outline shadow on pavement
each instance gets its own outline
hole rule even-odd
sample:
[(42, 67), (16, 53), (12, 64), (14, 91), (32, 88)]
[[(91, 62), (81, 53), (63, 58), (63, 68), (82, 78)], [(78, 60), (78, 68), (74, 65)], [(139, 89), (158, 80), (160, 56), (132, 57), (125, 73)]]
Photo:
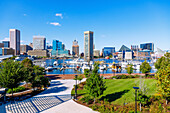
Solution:
[(20, 113), (24, 112), (22, 113), (30, 112), (30, 111), (34, 113), (41, 112), (55, 106), (67, 101), (71, 99), (71, 95), (70, 94), (66, 94), (66, 95), (49, 96), (34, 97), (23, 101), (15, 101), (15, 102), (11, 104), (11, 103), (6, 104), (6, 110), (11, 111), (13, 113), (22, 112)]
[(60, 86), (64, 84), (59, 81), (52, 81), (49, 88), (37, 95), (31, 98), (21, 101), (16, 101), (13, 103), (7, 103), (5, 106), (5, 107), (7, 111), (11, 111), (13, 113), (18, 113), (16, 112), (24, 113), (34, 112), (33, 113), (41, 112), (55, 106), (67, 101), (71, 99), (71, 94), (69, 94), (57, 95), (57, 93), (64, 91), (68, 89), (68, 87), (62, 86)]

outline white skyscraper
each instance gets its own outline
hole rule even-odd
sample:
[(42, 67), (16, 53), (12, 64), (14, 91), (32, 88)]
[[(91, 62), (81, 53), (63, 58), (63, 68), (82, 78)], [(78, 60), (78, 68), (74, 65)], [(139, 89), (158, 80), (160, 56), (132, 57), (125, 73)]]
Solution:
[(20, 55), (20, 31), (16, 29), (10, 29), (9, 32), (10, 44), (10, 48), (13, 48), (14, 50), (14, 55)]

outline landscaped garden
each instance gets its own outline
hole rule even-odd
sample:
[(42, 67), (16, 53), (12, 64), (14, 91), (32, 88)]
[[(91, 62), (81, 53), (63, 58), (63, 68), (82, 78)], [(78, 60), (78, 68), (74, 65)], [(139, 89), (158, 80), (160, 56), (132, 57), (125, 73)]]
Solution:
[[(150, 112), (161, 113), (170, 112), (170, 102), (169, 104), (170, 96), (170, 54), (168, 53), (164, 55), (166, 56), (157, 60), (155, 64), (155, 66), (158, 70), (154, 76), (149, 74), (151, 68), (149, 64), (145, 61), (140, 67), (140, 71), (146, 75), (144, 76), (135, 75), (133, 76), (129, 74), (133, 73), (133, 71), (130, 65), (127, 69), (127, 73), (128, 71), (129, 75), (120, 75), (105, 79), (99, 75), (98, 71), (99, 67), (98, 68), (99, 64), (97, 63), (94, 64), (94, 70), (90, 71), (89, 70), (85, 70), (84, 74), (87, 78), (85, 82), (78, 84), (77, 93), (77, 99), (74, 100), (80, 104), (87, 106), (93, 109), (102, 113), (113, 113), (117, 112), (130, 113), (135, 112), (135, 89), (133, 89), (134, 86), (139, 88), (137, 91), (137, 111), (140, 112)], [(75, 95), (75, 89), (74, 87), (71, 93), (73, 94), (71, 95)]]
[[(96, 103), (96, 105), (101, 105), (101, 102), (109, 104), (115, 105), (115, 110), (122, 107), (119, 106), (130, 105), (132, 105), (133, 106), (135, 102), (135, 91), (133, 88), (133, 86), (139, 86), (141, 78), (135, 78), (133, 79), (104, 79), (104, 82), (106, 82), (106, 89), (102, 95), (97, 98), (99, 99)], [(78, 85), (77, 95), (78, 93), (78, 100), (80, 103), (81, 104), (91, 107), (93, 107), (94, 103), (92, 98), (90, 97), (89, 96), (86, 89), (84, 87), (86, 83), (87, 82), (83, 82)], [(156, 90), (156, 80), (154, 79), (146, 79), (142, 78), (142, 80), (146, 86), (148, 86), (146, 90), (147, 95), (154, 96), (156, 96), (157, 95)], [(75, 90), (73, 88), (72, 93), (73, 96), (75, 94)], [(134, 106), (132, 109), (133, 110)], [(117, 105), (117, 109), (116, 107)]]

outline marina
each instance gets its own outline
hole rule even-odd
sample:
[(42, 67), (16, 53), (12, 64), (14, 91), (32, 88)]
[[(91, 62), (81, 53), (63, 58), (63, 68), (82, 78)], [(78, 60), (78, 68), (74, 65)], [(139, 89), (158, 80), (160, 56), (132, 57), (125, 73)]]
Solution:
[[(89, 64), (82, 59), (78, 58), (76, 59), (49, 59), (39, 60), (35, 60), (32, 62), (36, 65), (38, 65), (45, 68), (46, 72), (46, 74), (80, 74), (84, 73), (84, 70), (87, 69), (92, 70), (93, 68), (93, 64), (98, 61), (100, 65), (99, 66), (99, 70), (98, 72), (102, 74), (127, 73), (126, 69), (125, 69), (128, 64), (132, 64), (134, 69), (133, 73), (140, 73), (140, 71), (139, 71), (141, 63), (145, 61), (143, 60), (123, 61), (125, 62), (115, 59), (103, 59), (105, 58), (99, 59), (94, 59), (94, 60), (89, 62)], [(152, 61), (151, 60), (147, 60), (147, 62), (149, 62), (152, 68), (151, 71), (151, 73), (155, 73), (156, 71), (156, 69), (155, 69)]]

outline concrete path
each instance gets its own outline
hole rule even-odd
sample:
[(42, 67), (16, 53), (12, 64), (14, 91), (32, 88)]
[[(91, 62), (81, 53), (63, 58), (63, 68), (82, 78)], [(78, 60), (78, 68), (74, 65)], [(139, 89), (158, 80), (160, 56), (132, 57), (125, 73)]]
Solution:
[[(6, 112), (18, 113), (35, 113), (39, 112), (48, 113), (97, 113), (89, 108), (76, 103), (72, 100), (71, 99), (71, 88), (72, 90), (74, 83), (75, 85), (75, 80), (52, 80), (49, 88), (41, 93), (29, 99), (24, 100), (22, 101), (18, 101), (12, 104), (11, 103), (7, 103), (3, 108), (3, 106), (0, 106), (0, 113), (6, 113), (4, 112), (4, 108), (5, 106)], [(2, 107), (2, 110), (1, 108)]]

